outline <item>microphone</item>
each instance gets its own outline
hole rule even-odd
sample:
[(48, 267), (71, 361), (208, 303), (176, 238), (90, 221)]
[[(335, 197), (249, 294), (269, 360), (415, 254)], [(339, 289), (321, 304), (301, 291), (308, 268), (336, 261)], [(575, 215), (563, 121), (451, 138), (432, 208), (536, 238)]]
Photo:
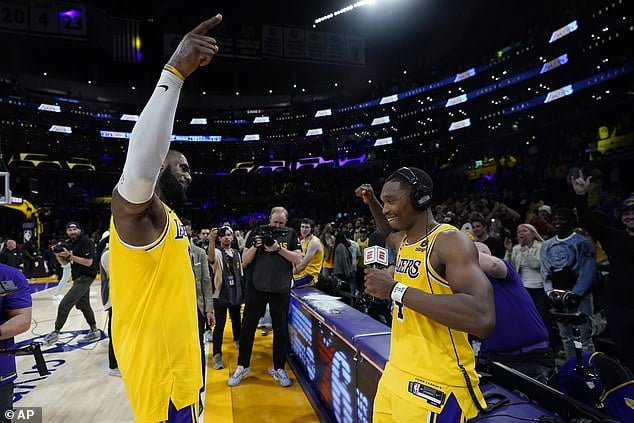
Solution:
[(364, 249), (364, 265), (368, 267), (378, 268), (380, 269), (388, 267), (388, 251), (386, 248), (376, 245), (374, 246), (369, 246)]

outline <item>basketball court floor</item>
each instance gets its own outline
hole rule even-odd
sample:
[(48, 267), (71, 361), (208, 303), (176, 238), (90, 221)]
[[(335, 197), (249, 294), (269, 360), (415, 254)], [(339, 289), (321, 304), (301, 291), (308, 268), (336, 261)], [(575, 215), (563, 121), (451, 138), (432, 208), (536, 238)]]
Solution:
[[(134, 421), (125, 393), (121, 378), (107, 375), (108, 349), (108, 338), (103, 333), (100, 341), (78, 345), (77, 338), (88, 331), (88, 326), (79, 310), (73, 309), (56, 345), (42, 347), (50, 374), (41, 377), (36, 370), (33, 356), (17, 356), (18, 377), (15, 389), (15, 407), (42, 407), (43, 422), (93, 422), (97, 423)], [(292, 387), (282, 388), (268, 375), (268, 369), (272, 364), (272, 334), (262, 337), (259, 331), (256, 335), (251, 364), (251, 372), (238, 387), (230, 388), (226, 383), (231, 373), (235, 370), (237, 353), (232, 341), (231, 325), (228, 321), (226, 326), (223, 347), (224, 370), (214, 370), (211, 366), (211, 344), (206, 344), (207, 367), (205, 403), (202, 421), (211, 422), (292, 422), (299, 423), (319, 421), (309, 401), (288, 364), (287, 371), (293, 382)], [(16, 342), (42, 341), (43, 337), (53, 329), (58, 303), (52, 299), (57, 284), (42, 280), (32, 282), (33, 294), (33, 321), (29, 331), (16, 337)], [(99, 279), (91, 286), (91, 303), (95, 313), (98, 326), (105, 332), (107, 316), (101, 303)]]

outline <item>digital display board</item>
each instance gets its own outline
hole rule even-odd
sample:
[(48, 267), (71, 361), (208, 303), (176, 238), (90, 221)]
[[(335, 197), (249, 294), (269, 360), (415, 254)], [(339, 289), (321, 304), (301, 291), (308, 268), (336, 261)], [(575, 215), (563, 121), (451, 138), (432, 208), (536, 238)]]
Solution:
[(367, 362), (354, 359), (358, 352), (352, 346), (335, 332), (323, 321), (305, 309), (297, 299), (292, 298), (289, 313), (289, 335), (292, 357), (300, 364), (299, 369), (310, 385), (311, 390), (316, 394), (324, 410), (334, 422), (372, 422), (372, 406), (381, 372)]

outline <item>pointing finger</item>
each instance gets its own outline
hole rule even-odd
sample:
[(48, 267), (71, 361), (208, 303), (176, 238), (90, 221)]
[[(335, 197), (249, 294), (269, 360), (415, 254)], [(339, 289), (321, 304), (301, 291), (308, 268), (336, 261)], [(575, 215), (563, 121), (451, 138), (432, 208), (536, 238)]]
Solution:
[(209, 19), (202, 22), (190, 32), (193, 34), (203, 35), (216, 26), (222, 21), (222, 14), (218, 14), (213, 17)]

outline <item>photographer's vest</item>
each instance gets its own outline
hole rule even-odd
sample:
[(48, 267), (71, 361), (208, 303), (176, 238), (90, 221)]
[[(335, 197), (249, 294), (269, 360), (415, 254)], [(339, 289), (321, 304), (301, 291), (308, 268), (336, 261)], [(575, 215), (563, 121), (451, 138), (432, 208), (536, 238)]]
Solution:
[(231, 306), (240, 305), (243, 301), (243, 289), (242, 270), (240, 266), (241, 257), (237, 249), (232, 249), (233, 257), (229, 256), (224, 249), (220, 249), (222, 256), (223, 263), (222, 274), (222, 283), (219, 294), (219, 303), (224, 306)]

